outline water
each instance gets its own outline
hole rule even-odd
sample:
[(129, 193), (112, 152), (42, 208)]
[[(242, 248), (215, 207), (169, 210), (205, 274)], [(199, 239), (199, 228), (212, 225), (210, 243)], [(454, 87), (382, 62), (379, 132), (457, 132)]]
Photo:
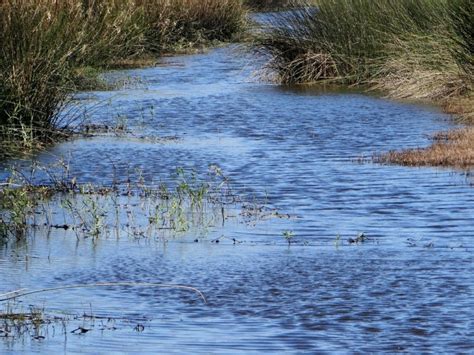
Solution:
[[(472, 239), (474, 235), (474, 193), (469, 178), (460, 173), (442, 169), (387, 166), (359, 162), (377, 152), (429, 144), (428, 134), (454, 126), (446, 116), (433, 107), (389, 101), (355, 92), (340, 92), (275, 86), (252, 80), (249, 58), (231, 46), (204, 54), (170, 58), (155, 68), (113, 72), (108, 79), (140, 78), (135, 84), (115, 91), (78, 94), (77, 110), (86, 109), (90, 122), (107, 124), (126, 123), (128, 133), (119, 137), (109, 135), (65, 142), (36, 157), (44, 164), (65, 156), (79, 182), (108, 183), (140, 168), (147, 181), (167, 180), (177, 166), (203, 174), (211, 163), (220, 166), (241, 196), (266, 200), (267, 205), (295, 218), (263, 220), (254, 226), (235, 222), (212, 228), (196, 244), (194, 231), (169, 240), (120, 238), (78, 239), (69, 231), (54, 231), (30, 236), (27, 243), (13, 243), (0, 249), (0, 293), (20, 288), (40, 288), (83, 283), (128, 281), (182, 284), (196, 287), (206, 295), (208, 303), (204, 304), (194, 292), (141, 287), (116, 287), (70, 290), (24, 297), (20, 306), (44, 306), (47, 313), (72, 314), (64, 326), (54, 323), (37, 331), (46, 339), (34, 339), (28, 334), (19, 339), (1, 338), (0, 352), (161, 352), (172, 353), (349, 352), (474, 352), (474, 261)], [(364, 231), (371, 239), (366, 243), (354, 246), (346, 241)], [(282, 235), (286, 231), (294, 232), (296, 243), (288, 247)], [(93, 330), (81, 335), (70, 333), (80, 325)], [(228, 237), (218, 244), (210, 242), (221, 235)], [(97, 319), (73, 318), (84, 313)], [(158, 137), (178, 137), (159, 141)], [(230, 237), (242, 242), (234, 245)]]

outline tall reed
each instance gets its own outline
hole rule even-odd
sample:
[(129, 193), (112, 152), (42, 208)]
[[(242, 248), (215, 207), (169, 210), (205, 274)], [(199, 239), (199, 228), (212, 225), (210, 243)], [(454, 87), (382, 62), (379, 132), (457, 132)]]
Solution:
[(34, 142), (54, 143), (59, 133), (71, 125), (75, 118), (60, 113), (74, 87), (75, 74), (78, 67), (106, 67), (115, 62), (140, 56), (147, 52), (157, 54), (214, 40), (228, 40), (242, 29), (245, 23), (245, 9), (241, 0), (27, 0), (0, 0), (0, 149), (8, 141), (28, 143)]
[(72, 88), (71, 82), (75, 67), (85, 65), (100, 65), (110, 60), (135, 53), (141, 49), (135, 47), (135, 43), (140, 43), (141, 30), (136, 28), (132, 21), (135, 13), (126, 0), (116, 0), (105, 2), (96, 1), (52, 0), (7, 0), (0, 3), (0, 135), (6, 140), (29, 142), (40, 141), (48, 143), (55, 140), (59, 129), (65, 128), (71, 124), (74, 118), (59, 114)]
[(79, 6), (71, 7), (59, 2), (49, 1), (32, 1), (8, 0), (0, 3), (0, 126), (6, 135), (15, 137), (20, 136), (24, 139), (47, 136), (46, 132), (52, 127), (60, 124), (58, 113), (67, 95), (65, 88), (70, 60), (76, 51), (76, 32), (78, 28), (78, 23), (76, 19), (80, 18), (81, 10)]
[(284, 83), (303, 83), (327, 80), (348, 84), (364, 84), (387, 91), (394, 96), (424, 98), (436, 100), (457, 95), (464, 95), (472, 91), (473, 37), (473, 1), (467, 0), (319, 0), (317, 8), (306, 3), (298, 10), (280, 15), (270, 15), (264, 31), (260, 31), (257, 41), (257, 51), (269, 57), (268, 69), (277, 74), (277, 80)]
[(244, 30), (246, 10), (241, 0), (137, 0), (136, 5), (144, 10), (144, 28), (146, 49), (151, 52), (158, 53), (185, 48), (215, 40), (222, 41), (230, 40), (236, 34)]

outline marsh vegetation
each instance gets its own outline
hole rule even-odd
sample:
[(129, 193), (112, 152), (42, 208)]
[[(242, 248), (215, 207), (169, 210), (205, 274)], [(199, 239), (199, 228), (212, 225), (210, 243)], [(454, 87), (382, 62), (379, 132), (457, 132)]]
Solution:
[[(436, 131), (454, 128), (449, 116), (419, 100), (435, 103), (468, 121), (472, 111), (472, 39), (470, 2), (431, 0), (372, 1), (360, 0), (320, 0), (318, 6), (284, 1), (178, 0), (124, 0), (52, 1), (11, 0), (1, 3), (2, 46), (0, 95), (1, 151), (46, 149), (25, 158), (0, 162), (0, 308), (0, 348), (8, 351), (81, 352), (86, 344), (98, 351), (151, 351), (226, 352), (230, 344), (243, 352), (325, 352), (356, 348), (363, 352), (432, 351), (463, 352), (473, 347), (468, 325), (472, 317), (472, 194), (469, 174), (459, 174), (447, 169), (413, 169), (388, 164), (455, 166), (466, 170), (474, 165), (472, 128), (432, 135)], [(266, 73), (277, 85), (249, 80), (251, 69), (240, 45), (223, 46), (198, 54), (203, 47), (238, 38), (247, 25), (246, 12), (261, 8), (278, 10), (295, 6), (291, 11), (250, 15), (265, 22), (243, 36), (263, 56), (249, 61), (267, 62)], [(427, 132), (435, 144), (431, 149), (415, 149), (428, 143)], [(131, 84), (115, 86), (115, 82), (131, 77)], [(389, 151), (388, 155), (376, 154), (365, 164), (375, 151)], [(167, 57), (171, 52), (193, 54)], [(397, 99), (385, 101), (378, 93)], [(400, 147), (414, 148), (399, 154)], [(365, 96), (364, 89), (378, 94)]]
[(461, 0), (452, 1), (436, 0), (373, 1), (365, 0), (321, 0), (316, 7), (309, 3), (282, 16), (276, 14), (268, 19), (266, 30), (257, 39), (260, 52), (269, 57), (268, 69), (276, 73), (278, 82), (289, 84), (330, 81), (353, 85), (366, 85), (390, 93), (392, 97), (441, 99), (468, 94), (472, 91), (473, 78), (472, 25), (472, 2)]
[[(296, 11), (289, 12), (283, 16), (274, 15), (268, 22), (266, 28), (257, 39), (257, 51), (268, 58), (267, 69), (277, 82), (285, 84), (296, 84), (322, 82), (356, 86), (377, 91), (395, 99), (427, 100), (444, 106), (446, 110), (459, 116), (465, 121), (473, 121), (474, 47), (474, 6), (471, 0), (405, 0), (399, 1), (341, 0), (320, 0), (315, 7), (308, 1)], [(453, 164), (459, 166), (472, 159), (464, 157), (462, 162)], [(426, 164), (428, 160), (421, 158), (420, 164)], [(407, 164), (414, 164), (414, 154), (411, 159)], [(436, 159), (428, 161), (437, 165)], [(395, 155), (388, 155), (388, 160)]]
[[(158, 182), (148, 184), (139, 176), (134, 183), (129, 178), (121, 183), (117, 181), (109, 186), (98, 186), (91, 184), (79, 184), (76, 178), (70, 176), (66, 164), (61, 163), (51, 167), (34, 166), (30, 174), (26, 175), (15, 170), (12, 171), (8, 180), (0, 186), (0, 240), (7, 241), (13, 238), (17, 240), (26, 238), (34, 230), (41, 229), (45, 230), (58, 229), (69, 231), (78, 238), (98, 238), (123, 235), (137, 239), (144, 238), (166, 239), (192, 229), (204, 232), (209, 228), (224, 224), (227, 218), (227, 213), (238, 210), (239, 197), (234, 194), (228, 180), (217, 166), (211, 166), (205, 180), (201, 180), (194, 174), (187, 173), (182, 169), (178, 169), (174, 178), (174, 183), (169, 186)], [(49, 183), (39, 185), (34, 183), (36, 170), (47, 174)], [(257, 214), (244, 214), (249, 218)]]
[(179, 0), (175, 1), (157, 0), (140, 0), (134, 1), (112, 0), (63, 1), (47, 0), (36, 1), (24, 0), (8, 0), (0, 3), (0, 147), (3, 152), (8, 149), (19, 150), (31, 149), (52, 143), (67, 135), (70, 129), (79, 119), (77, 114), (60, 115), (71, 93), (82, 82), (84, 74), (94, 72), (82, 68), (103, 68), (139, 62), (144, 58), (155, 58), (166, 53), (179, 52), (215, 41), (228, 41), (241, 32), (245, 24), (246, 10), (240, 0)]

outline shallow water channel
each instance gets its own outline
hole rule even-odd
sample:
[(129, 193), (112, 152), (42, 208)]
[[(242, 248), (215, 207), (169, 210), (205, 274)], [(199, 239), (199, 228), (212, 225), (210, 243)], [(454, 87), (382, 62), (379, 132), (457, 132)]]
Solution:
[[(108, 73), (109, 81), (135, 78), (116, 91), (80, 93), (74, 105), (93, 124), (126, 125), (126, 133), (95, 136), (62, 143), (36, 158), (46, 164), (63, 157), (70, 162), (71, 173), (81, 182), (104, 184), (139, 169), (145, 180), (167, 180), (178, 166), (203, 175), (211, 164), (220, 167), (238, 193), (248, 201), (259, 200), (291, 218), (263, 218), (255, 223), (242, 223), (237, 220), (163, 238), (99, 237), (95, 242), (90, 238), (78, 238), (69, 231), (38, 232), (23, 243), (10, 243), (0, 248), (0, 293), (22, 288), (34, 289), (64, 285), (123, 281), (156, 282), (194, 286), (206, 295), (207, 305), (192, 291), (138, 287), (87, 288), (32, 295), (18, 300), (14, 307), (40, 306), (48, 314), (70, 315), (68, 319), (41, 327), (33, 337), (31, 331), (20, 337), (0, 337), (0, 353), (29, 352), (101, 353), (106, 352), (225, 353), (366, 351), (371, 352), (474, 352), (474, 189), (467, 175), (449, 170), (376, 165), (365, 159), (377, 152), (429, 144), (428, 134), (453, 126), (448, 117), (432, 107), (391, 101), (362, 94), (276, 86), (252, 79), (251, 59), (231, 45), (198, 55), (167, 58), (157, 67)], [(370, 239), (358, 244), (347, 242), (363, 231)], [(294, 234), (292, 246), (286, 244), (284, 232)], [(70, 333), (77, 328), (91, 329), (86, 334)]]

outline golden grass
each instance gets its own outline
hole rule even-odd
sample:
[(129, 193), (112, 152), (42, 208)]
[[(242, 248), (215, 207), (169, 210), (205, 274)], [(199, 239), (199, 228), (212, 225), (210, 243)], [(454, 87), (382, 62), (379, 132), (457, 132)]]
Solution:
[(442, 105), (445, 112), (456, 115), (463, 122), (467, 123), (474, 124), (474, 95), (468, 95), (470, 96), (459, 97), (455, 99), (443, 101)]
[(426, 148), (409, 149), (402, 151), (392, 151), (376, 156), (374, 160), (379, 163), (396, 164), (407, 166), (429, 166), (452, 167), (467, 169), (474, 167), (474, 127), (467, 127), (469, 128), (460, 129), (436, 134), (433, 138), (433, 144)]

